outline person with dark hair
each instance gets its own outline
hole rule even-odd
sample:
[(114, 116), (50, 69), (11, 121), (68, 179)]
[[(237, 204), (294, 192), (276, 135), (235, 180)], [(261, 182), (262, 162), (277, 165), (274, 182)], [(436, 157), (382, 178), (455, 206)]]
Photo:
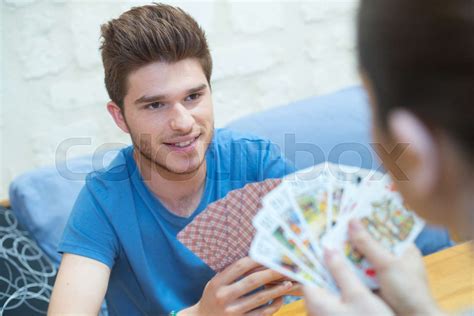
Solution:
[(230, 191), (267, 178), (278, 178), (294, 171), (293, 167), (280, 156), (280, 151), (269, 141), (223, 129), (214, 129), (213, 108), (210, 84), (212, 62), (204, 32), (192, 17), (178, 8), (161, 4), (155, 4), (134, 8), (102, 26), (102, 57), (105, 73), (105, 83), (110, 99), (107, 108), (117, 126), (126, 133), (130, 134), (133, 145), (122, 149), (112, 163), (104, 169), (91, 173), (74, 206), (58, 249), (63, 255), (49, 307), (49, 314), (97, 314), (105, 295), (109, 315), (163, 315), (168, 313), (182, 315), (261, 315), (274, 313), (281, 307), (284, 295), (294, 290), (294, 283), (282, 280), (281, 274), (263, 268), (247, 257), (238, 261), (217, 275), (209, 267), (177, 240), (177, 234), (211, 203), (222, 198)]
[[(358, 16), (358, 52), (361, 76), (370, 98), (373, 116), (373, 140), (389, 148), (401, 143), (409, 144), (406, 150), (395, 162), (388, 157), (383, 159), (399, 190), (411, 208), (432, 223), (443, 224), (454, 230), (464, 239), (472, 239), (474, 232), (474, 46), (474, 0), (361, 0)], [(374, 294), (360, 282), (338, 253), (328, 249), (325, 254), (326, 262), (341, 290), (340, 298), (318, 288), (305, 288), (306, 305), (310, 315), (442, 315), (430, 293), (422, 259), (414, 245), (400, 257), (396, 257), (374, 241), (358, 221), (352, 221), (349, 227), (349, 235), (354, 246), (374, 265), (380, 285), (379, 295)]]

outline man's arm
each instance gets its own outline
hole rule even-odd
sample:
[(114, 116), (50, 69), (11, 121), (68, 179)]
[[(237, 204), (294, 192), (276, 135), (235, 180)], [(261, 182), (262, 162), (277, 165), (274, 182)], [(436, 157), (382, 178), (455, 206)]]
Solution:
[(98, 261), (81, 256), (65, 253), (62, 259), (53, 290), (48, 310), (48, 315), (67, 314), (98, 315), (102, 303), (106, 292), (110, 275), (110, 268), (106, 265)]

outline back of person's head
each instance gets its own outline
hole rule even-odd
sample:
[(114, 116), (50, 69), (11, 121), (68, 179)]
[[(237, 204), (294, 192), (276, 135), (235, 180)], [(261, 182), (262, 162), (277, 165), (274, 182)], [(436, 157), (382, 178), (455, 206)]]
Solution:
[(442, 132), (456, 142), (470, 161), (474, 160), (474, 0), (362, 0), (358, 18), (358, 44), (359, 62), (362, 73), (369, 79), (376, 105), (377, 120), (381, 128), (386, 127), (387, 119), (393, 110), (403, 108), (414, 114), (434, 133)]
[(154, 62), (174, 63), (189, 58), (194, 58), (198, 60), (209, 83), (212, 72), (212, 61), (204, 32), (191, 16), (179, 8), (163, 4), (153, 4), (134, 8), (124, 13), (118, 18), (110, 21), (101, 27), (102, 44), (100, 48), (102, 53), (102, 58), (105, 74), (105, 83), (110, 99), (119, 106), (123, 108), (123, 101), (127, 91), (127, 79), (129, 74), (141, 67)]
[[(474, 200), (474, 38), (474, 0), (361, 0), (358, 22), (358, 52), (360, 70), (370, 97), (373, 110), (373, 137), (385, 168), (389, 171), (408, 205), (419, 214), (433, 223), (445, 225), (453, 229), (461, 236), (467, 238), (474, 238), (474, 213), (472, 207)], [(395, 154), (388, 155), (382, 151), (381, 146)]]

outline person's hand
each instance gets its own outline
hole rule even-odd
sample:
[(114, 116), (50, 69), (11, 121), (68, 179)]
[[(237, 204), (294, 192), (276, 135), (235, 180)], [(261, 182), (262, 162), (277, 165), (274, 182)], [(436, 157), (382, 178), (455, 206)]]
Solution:
[(284, 295), (289, 296), (296, 296), (301, 297), (304, 295), (303, 290), (303, 285), (291, 279), (285, 277), (281, 280), (267, 284), (268, 285), (265, 285), (266, 288), (274, 286), (280, 284), (284, 281), (289, 281), (293, 282), (293, 286), (291, 290)]
[[(260, 265), (248, 257), (239, 260), (211, 279), (206, 286), (200, 301), (195, 305), (178, 313), (179, 316), (203, 316), (212, 315), (227, 316), (248, 315), (252, 316), (267, 315), (271, 315), (278, 311), (283, 304), (283, 296), (292, 291), (295, 283), (289, 281), (275, 282), (283, 279), (282, 275), (270, 269), (259, 270)], [(259, 288), (272, 283), (276, 284), (264, 287), (264, 289), (252, 294), (246, 295)], [(271, 301), (273, 301), (270, 305), (265, 305)]]
[(315, 287), (305, 287), (304, 290), (306, 307), (309, 316), (358, 315), (375, 315), (379, 316), (394, 315), (394, 312), (380, 298), (375, 295), (359, 280), (357, 276), (351, 269), (341, 254), (332, 250), (326, 250), (324, 257), (326, 265), (331, 273), (340, 290), (341, 298), (335, 295), (323, 288)]
[(374, 266), (380, 286), (380, 295), (386, 303), (390, 305), (395, 312), (400, 315), (435, 315), (440, 314), (435, 302), (431, 295), (428, 283), (426, 272), (421, 254), (414, 244), (410, 244), (405, 250), (402, 256), (398, 257), (393, 254), (373, 239), (361, 223), (357, 220), (352, 220), (349, 226), (349, 234), (352, 245)]
[(352, 245), (374, 266), (380, 286), (380, 298), (374, 294), (362, 283), (351, 269), (341, 254), (328, 250), (325, 254), (326, 263), (341, 291), (341, 297), (339, 298), (322, 289), (316, 288), (305, 288), (305, 295), (307, 307), (311, 315), (316, 313), (321, 316), (338, 314), (351, 315), (437, 315), (441, 314), (430, 294), (423, 263), (420, 253), (414, 245), (410, 245), (401, 257), (397, 257), (384, 248), (372, 238), (358, 220), (352, 220), (349, 226), (349, 235)]

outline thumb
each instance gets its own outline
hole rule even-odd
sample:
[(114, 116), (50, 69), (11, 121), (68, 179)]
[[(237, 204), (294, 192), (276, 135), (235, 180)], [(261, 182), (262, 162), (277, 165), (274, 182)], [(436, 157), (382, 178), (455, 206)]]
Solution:
[(340, 309), (342, 303), (339, 298), (325, 289), (314, 286), (306, 286), (303, 288), (304, 296), (304, 301), (306, 306), (307, 314), (310, 316), (319, 316), (334, 315), (336, 311)]

